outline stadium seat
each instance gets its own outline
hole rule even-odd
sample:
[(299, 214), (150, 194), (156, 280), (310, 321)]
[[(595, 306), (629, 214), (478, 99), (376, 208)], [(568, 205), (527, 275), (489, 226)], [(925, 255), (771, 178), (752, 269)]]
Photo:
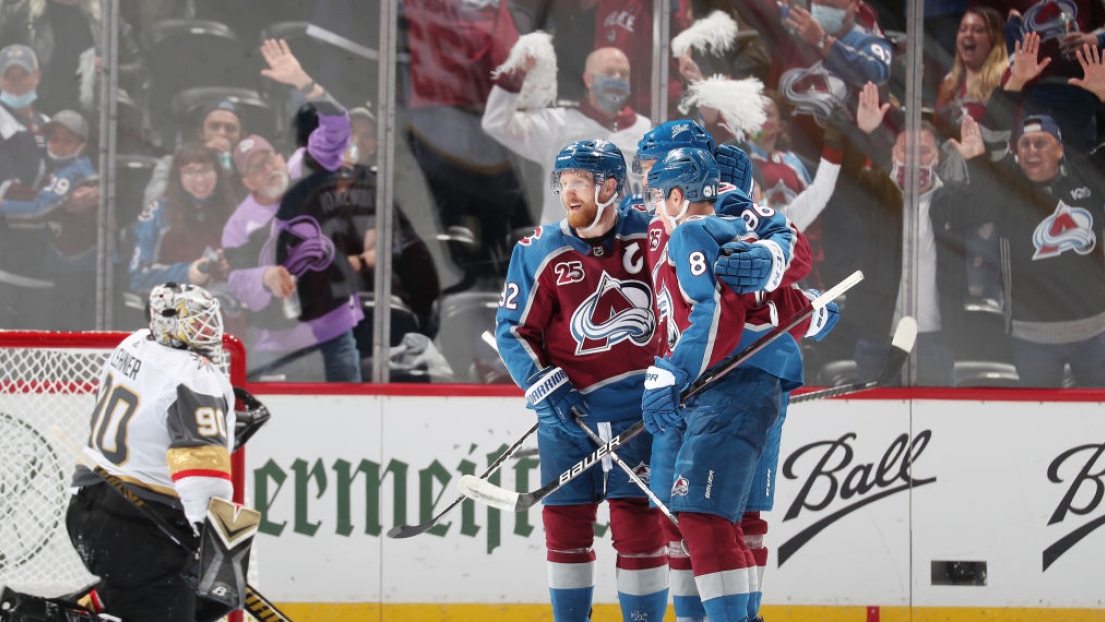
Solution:
[(449, 363), (458, 382), (487, 383), (512, 382), (495, 351), (482, 340), (482, 332), (489, 330), (494, 331), (496, 313), (500, 295), (498, 291), (476, 291), (460, 292), (443, 297), (441, 305), (441, 328), (436, 339), (439, 350)]
[(956, 387), (1019, 387), (1019, 379), (1015, 367), (1009, 363), (994, 361), (987, 361), (969, 360), (967, 361), (956, 361), (954, 365)]
[(116, 156), (115, 163), (116, 178), (115, 197), (115, 218), (120, 228), (128, 228), (136, 219), (143, 206), (143, 192), (151, 177), (153, 171), (160, 159), (151, 156), (134, 154), (121, 154)]
[(148, 126), (146, 112), (136, 101), (123, 91), (118, 91), (116, 99), (117, 120), (116, 129), (116, 153), (143, 154), (148, 153), (151, 147), (148, 134)]
[(239, 110), (239, 114), (243, 124), (243, 136), (252, 133), (259, 134), (271, 140), (277, 135), (276, 116), (271, 105), (263, 99), (257, 91), (243, 88), (225, 87), (198, 87), (179, 92), (173, 96), (171, 105), (172, 117), (180, 134), (184, 136), (194, 128), (197, 121), (197, 116), (203, 109), (211, 107), (223, 100), (230, 100)]
[(169, 105), (173, 95), (183, 90), (204, 86), (221, 86), (252, 87), (260, 83), (259, 68), (248, 62), (242, 43), (229, 27), (219, 22), (181, 19), (172, 19), (154, 22), (142, 33), (151, 79), (150, 104), (153, 127), (162, 133), (163, 139), (172, 129), (163, 127), (169, 120)]

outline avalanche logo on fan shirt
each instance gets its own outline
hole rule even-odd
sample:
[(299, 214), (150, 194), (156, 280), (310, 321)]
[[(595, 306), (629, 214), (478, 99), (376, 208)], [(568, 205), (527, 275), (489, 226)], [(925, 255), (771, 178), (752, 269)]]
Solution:
[(1032, 31), (1039, 34), (1042, 40), (1062, 36), (1067, 32), (1063, 19), (1064, 12), (1073, 22), (1078, 16), (1078, 5), (1072, 0), (1041, 0), (1024, 12), (1021, 30), (1022, 35)]
[(646, 345), (652, 337), (656, 324), (651, 289), (646, 283), (628, 279), (623, 281), (611, 276), (604, 271), (596, 291), (581, 302), (572, 315), (570, 324), (572, 336), (577, 342), (576, 355), (608, 351), (615, 345), (628, 339), (638, 346)]
[(689, 494), (689, 480), (679, 474), (674, 482), (671, 493), (672, 496), (685, 496)]
[(1096, 235), (1093, 229), (1093, 217), (1087, 209), (1069, 206), (1060, 200), (1054, 213), (1039, 224), (1033, 233), (1033, 244), (1036, 249), (1033, 260), (1055, 257), (1071, 249), (1080, 255), (1085, 255), (1093, 251), (1096, 245)]

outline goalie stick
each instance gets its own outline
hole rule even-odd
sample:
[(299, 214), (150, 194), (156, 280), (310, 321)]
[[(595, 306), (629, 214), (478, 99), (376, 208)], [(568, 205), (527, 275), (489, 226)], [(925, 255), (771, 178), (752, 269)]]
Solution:
[[(159, 514), (147, 506), (146, 501), (133, 492), (125, 482), (92, 462), (83, 449), (73, 442), (61, 428), (55, 425), (50, 428), (50, 435), (73, 454), (81, 464), (98, 476), (149, 519), (175, 544), (189, 551), (195, 551), (195, 546), (191, 543), (197, 539), (190, 534), (182, 534)], [(246, 585), (245, 610), (259, 622), (293, 622), (288, 617), (252, 586)]]
[(790, 405), (856, 393), (889, 385), (899, 375), (902, 368), (909, 357), (915, 342), (917, 330), (917, 325), (915, 319), (909, 316), (903, 316), (899, 322), (893, 338), (890, 351), (887, 356), (883, 369), (874, 380), (863, 382), (856, 382), (834, 387), (830, 387), (791, 397), (789, 401)]
[[(523, 512), (539, 502), (592, 467), (622, 444), (626, 443), (645, 429), (643, 420), (637, 422), (561, 473), (558, 477), (539, 489), (529, 492), (510, 491), (471, 475), (463, 475), (458, 482), (458, 489), (463, 495), (504, 511)], [(743, 350), (719, 364), (716, 370), (701, 377), (681, 393), (681, 401), (684, 402), (727, 373), (756, 354), (863, 279), (863, 272), (857, 271), (812, 301), (783, 324), (773, 329)]]
[[(460, 495), (451, 504), (429, 520), (417, 525), (397, 525), (391, 528), (385, 535), (390, 538), (401, 539), (416, 536), (426, 532), (437, 524), (439, 520), (465, 500), (466, 496)], [(493, 462), (487, 468), (478, 478), (484, 481), (494, 473), (511, 457), (515, 454), (527, 438), (538, 429), (536, 422), (525, 434), (509, 447)]]

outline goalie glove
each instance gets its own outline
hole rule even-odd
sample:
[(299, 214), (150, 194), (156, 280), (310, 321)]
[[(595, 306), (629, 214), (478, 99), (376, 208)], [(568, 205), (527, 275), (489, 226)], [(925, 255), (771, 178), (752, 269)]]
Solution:
[(684, 424), (680, 395), (682, 388), (688, 383), (688, 375), (665, 359), (656, 356), (654, 365), (648, 368), (642, 398), (642, 416), (646, 429), (652, 433), (665, 430), (682, 428)]
[(573, 422), (573, 414), (584, 419), (590, 411), (585, 398), (572, 385), (566, 373), (559, 367), (551, 367), (540, 371), (531, 378), (531, 383), (525, 394), (528, 405), (536, 410), (539, 424), (547, 428), (558, 428), (567, 435), (587, 439), (586, 434)]
[(753, 185), (754, 181), (752, 163), (747, 153), (735, 145), (723, 144), (717, 146), (714, 153), (721, 181), (731, 184), (744, 193), (747, 197), (752, 197)]
[(245, 603), (247, 583), (246, 577), (253, 539), (258, 530), (261, 516), (259, 512), (216, 497), (210, 502), (201, 531), (196, 591), (198, 596), (223, 606), (228, 611), (242, 608)]
[[(741, 240), (724, 244), (714, 265), (715, 275), (738, 294), (743, 294), (766, 290), (775, 272), (776, 259), (782, 265), (781, 252), (776, 245), (760, 241), (752, 243)], [(776, 257), (777, 251), (780, 256)]]

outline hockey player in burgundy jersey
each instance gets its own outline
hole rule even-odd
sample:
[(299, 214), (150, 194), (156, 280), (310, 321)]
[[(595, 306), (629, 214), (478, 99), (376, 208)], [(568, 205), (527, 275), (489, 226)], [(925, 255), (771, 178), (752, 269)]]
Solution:
[[(640, 419), (639, 396), (654, 345), (655, 319), (645, 257), (645, 232), (649, 216), (638, 210), (618, 211), (616, 202), (625, 189), (626, 165), (620, 150), (609, 141), (585, 140), (568, 144), (557, 157), (551, 180), (568, 216), (559, 223), (543, 226), (515, 246), (498, 310), (496, 334), (500, 353), (515, 381), (526, 391), (527, 404), (539, 415), (538, 442), (543, 485), (593, 450), (593, 443), (572, 420), (573, 412), (605, 438), (616, 435)], [(608, 499), (612, 532), (617, 552), (617, 583), (624, 620), (662, 620), (667, 600), (665, 544), (655, 509), (622, 471), (593, 469), (546, 498), (543, 516), (546, 538), (549, 585), (554, 618), (557, 622), (582, 622), (589, 619), (594, 586), (594, 524), (598, 503)], [(619, 455), (647, 479), (651, 437), (645, 433), (619, 448)]]
[[(708, 151), (682, 148), (672, 151), (650, 170), (648, 177), (648, 201), (659, 217), (650, 230), (650, 259), (656, 262), (652, 271), (659, 309), (667, 323), (665, 344), (671, 349), (650, 368), (643, 404), (646, 425), (659, 432), (656, 443), (674, 443), (677, 447), (672, 473), (660, 473), (663, 466), (654, 459), (653, 483), (656, 490), (670, 482), (671, 510), (680, 512), (681, 530), (693, 565), (698, 591), (707, 596), (698, 610), (693, 588), (676, 595), (677, 619), (746, 620), (756, 613), (749, 605), (754, 588), (754, 562), (738, 523), (749, 482), (785, 392), (801, 385), (801, 360), (794, 340), (784, 338), (780, 346), (760, 354), (724, 377), (689, 403), (685, 411), (679, 407), (679, 392), (697, 377), (779, 322), (774, 308), (784, 302), (778, 312), (789, 314), (789, 304), (800, 308), (801, 291), (783, 285), (783, 277), (770, 271), (751, 277), (759, 289), (772, 289), (775, 301), (764, 304), (765, 292), (741, 294), (716, 282), (713, 263), (723, 245), (739, 238), (756, 243), (746, 224), (761, 219), (783, 218), (772, 210), (748, 203), (752, 212), (741, 218), (712, 218), (719, 185), (716, 165)], [(688, 569), (673, 564), (673, 585), (677, 591)]]
[[(180, 533), (193, 533), (194, 525), (202, 524), (212, 497), (231, 499), (230, 448), (234, 446), (235, 396), (227, 376), (218, 366), (224, 329), (218, 302), (205, 290), (197, 286), (168, 283), (150, 291), (150, 326), (127, 337), (108, 358), (100, 377), (100, 386), (85, 453), (98, 467), (121, 480)], [(156, 620), (182, 622), (214, 620), (228, 612), (211, 601), (197, 602), (194, 555), (173, 542), (147, 517), (101, 477), (79, 466), (72, 483), (78, 490), (68, 508), (67, 525), (72, 542), (88, 570), (102, 579), (95, 590), (106, 612), (125, 620)]]

